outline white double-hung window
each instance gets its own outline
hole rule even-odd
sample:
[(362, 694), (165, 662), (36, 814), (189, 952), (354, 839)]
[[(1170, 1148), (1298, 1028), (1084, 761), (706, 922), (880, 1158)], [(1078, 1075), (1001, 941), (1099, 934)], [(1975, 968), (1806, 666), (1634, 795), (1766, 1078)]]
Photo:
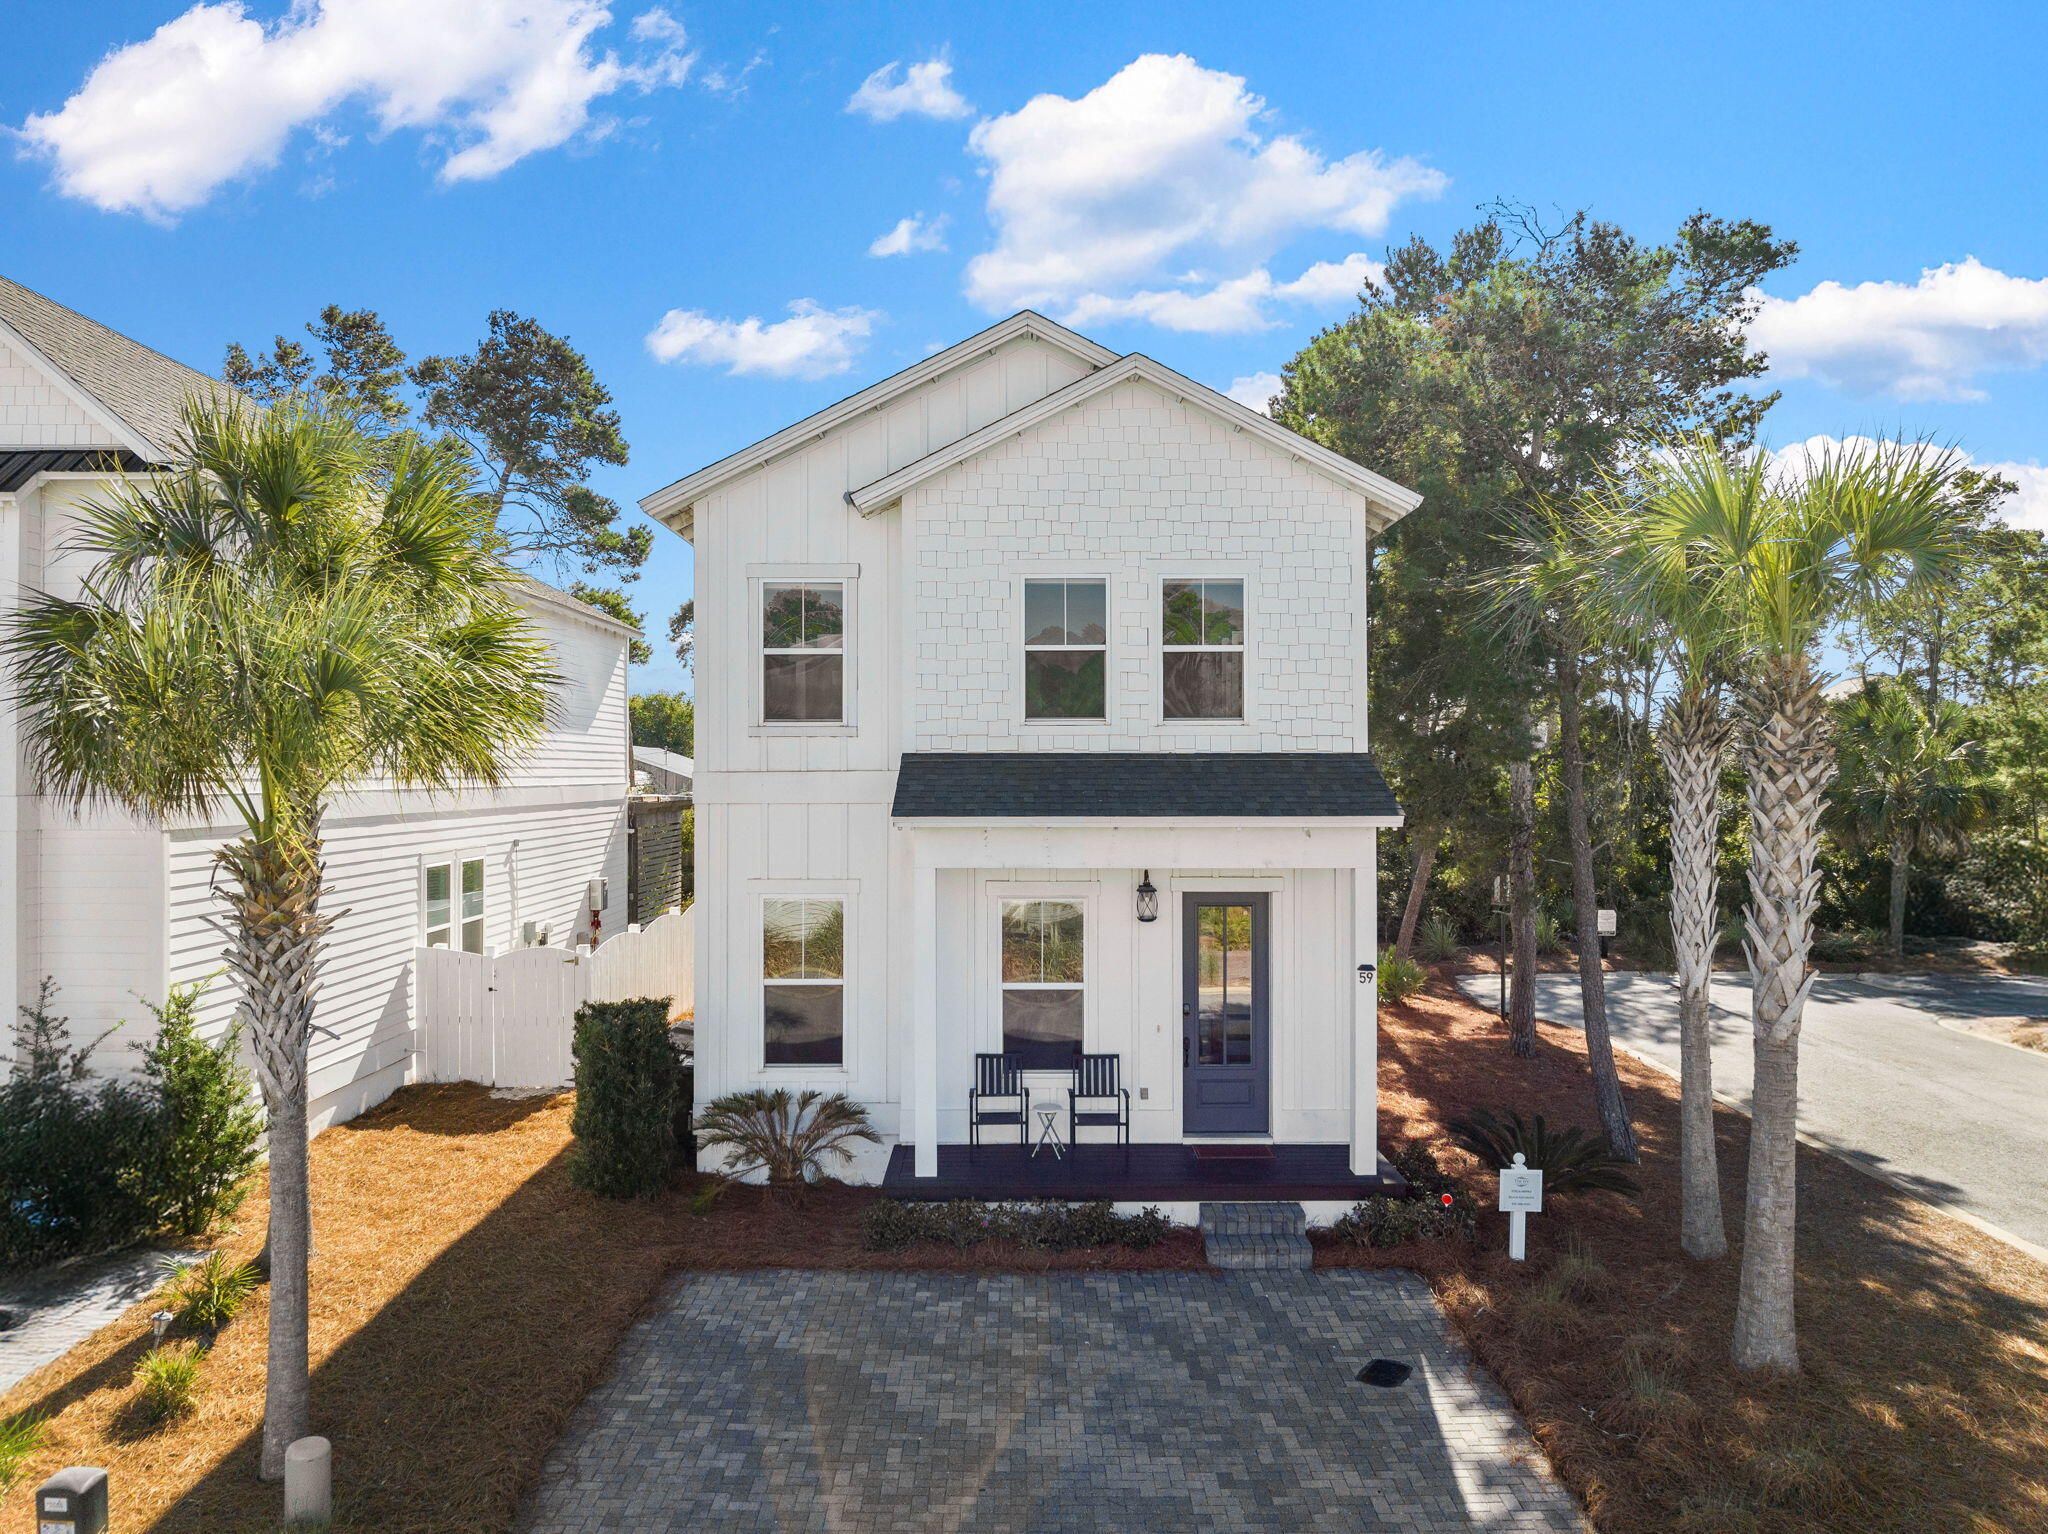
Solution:
[(1107, 583), (1101, 579), (1033, 579), (1024, 581), (1024, 673), (1025, 717), (1030, 720), (1067, 720), (1098, 721), (1106, 719)]
[(841, 899), (770, 898), (763, 900), (763, 982), (764, 1064), (770, 1066), (840, 1066), (844, 1057), (845, 965), (845, 902)]
[(447, 859), (425, 863), (422, 878), (422, 940), (425, 947), (459, 947), (464, 951), (482, 954), (485, 950), (486, 909), (485, 904), (485, 867), (483, 858)]
[(1244, 718), (1245, 602), (1243, 580), (1189, 579), (1162, 582), (1162, 717), (1167, 720), (1235, 720)]
[(1015, 1055), (1022, 1069), (1071, 1070), (1083, 1044), (1085, 1009), (1085, 921), (1083, 904), (1067, 899), (1004, 900), (1001, 907), (1000, 970), (1003, 1052)]
[(841, 724), (846, 721), (846, 583), (839, 581), (767, 581), (762, 586), (762, 649), (761, 694), (763, 723)]

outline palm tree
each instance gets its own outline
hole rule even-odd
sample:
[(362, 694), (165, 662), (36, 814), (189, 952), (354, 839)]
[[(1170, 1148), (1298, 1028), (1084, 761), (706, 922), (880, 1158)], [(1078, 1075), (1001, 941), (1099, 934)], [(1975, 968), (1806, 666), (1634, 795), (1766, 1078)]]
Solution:
[(1894, 959), (1902, 957), (1910, 864), (1915, 852), (1959, 852), (1990, 817), (1994, 798), (1975, 743), (1966, 733), (1966, 713), (1953, 702), (1932, 699), (1926, 706), (1902, 681), (1871, 679), (1838, 709), (1837, 731), (1840, 773), (1835, 785), (1833, 830), (1849, 846), (1881, 849), (1889, 859), (1888, 950)]
[(1753, 984), (1754, 1087), (1742, 1259), (1732, 1356), (1741, 1369), (1798, 1369), (1794, 1300), (1799, 1026), (1811, 982), (1809, 960), (1822, 806), (1835, 766), (1820, 661), (1823, 640), (1837, 621), (1860, 605), (1877, 606), (1946, 577), (1964, 550), (1967, 526), (1953, 507), (1954, 460), (1895, 443), (1830, 452), (1796, 483), (1768, 486), (1756, 495), (1656, 498), (1645, 507), (1641, 536), (1683, 560), (1728, 617), (1739, 654), (1741, 754), (1747, 771), (1750, 858), (1745, 947)]
[(1598, 652), (1606, 610), (1596, 601), (1595, 567), (1603, 551), (1588, 537), (1589, 528), (1570, 512), (1547, 506), (1526, 517), (1507, 541), (1511, 552), (1505, 568), (1482, 583), (1497, 621), (1520, 650), (1549, 653), (1558, 704), (1557, 745), (1569, 840), (1582, 1011), (1597, 1112), (1612, 1155), (1629, 1164), (1639, 1160), (1637, 1141), (1615, 1063), (1608, 1020), (1598, 925), (1598, 900), (1586, 782), (1583, 714), (1588, 683), (1587, 657)]
[(1696, 1260), (1721, 1259), (1728, 1250), (1715, 1143), (1710, 986), (1718, 923), (1719, 790), (1734, 730), (1720, 696), (1734, 638), (1731, 617), (1696, 550), (1681, 543), (1659, 543), (1640, 536), (1645, 511), (1656, 526), (1701, 519), (1737, 525), (1752, 518), (1768, 489), (1767, 460), (1759, 455), (1733, 462), (1709, 443), (1644, 464), (1639, 485), (1613, 487), (1595, 511), (1604, 556), (1596, 565), (1597, 598), (1612, 625), (1665, 652), (1675, 674), (1675, 689), (1665, 702), (1656, 743), (1666, 774), (1670, 813), (1670, 917), (1679, 1000), (1681, 1060), (1681, 1247)]
[(76, 598), (36, 594), (11, 616), (5, 638), (27, 737), (45, 789), (78, 805), (106, 803), (151, 816), (225, 820), (239, 832), (216, 853), (240, 1026), (251, 1042), (269, 1117), (271, 1281), (262, 1474), (281, 1476), (285, 1447), (308, 1431), (308, 1251), (307, 1058), (324, 940), (337, 918), (324, 911), (322, 813), (339, 787), (369, 777), (424, 790), (495, 784), (544, 727), (553, 677), (546, 648), (515, 602), (493, 529), (492, 507), (450, 452), (408, 436), (376, 444), (346, 420), (288, 402), (259, 415), (243, 405), (190, 403), (173, 468), (119, 484), (85, 512), (73, 548), (95, 561)]

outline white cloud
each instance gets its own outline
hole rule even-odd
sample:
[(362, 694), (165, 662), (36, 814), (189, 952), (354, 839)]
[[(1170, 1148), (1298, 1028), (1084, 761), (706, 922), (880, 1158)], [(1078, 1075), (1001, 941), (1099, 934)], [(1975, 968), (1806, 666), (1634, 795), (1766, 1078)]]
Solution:
[(950, 221), (948, 215), (941, 214), (929, 221), (921, 213), (901, 220), (890, 230), (872, 242), (868, 249), (870, 256), (881, 257), (947, 250), (943, 233)]
[(1810, 377), (1858, 393), (1887, 393), (1901, 400), (1972, 400), (1986, 397), (1972, 382), (1979, 373), (2031, 368), (2048, 361), (2048, 280), (2010, 276), (1972, 258), (1923, 271), (1917, 282), (1867, 282), (1848, 287), (1831, 280), (1794, 299), (1766, 296), (1749, 332), (1752, 342), (1768, 354), (1774, 377)]
[(1169, 330), (1211, 333), (1238, 333), (1267, 329), (1281, 322), (1269, 311), (1276, 301), (1324, 307), (1354, 298), (1369, 275), (1375, 282), (1385, 268), (1359, 253), (1341, 262), (1318, 262), (1290, 282), (1276, 283), (1264, 266), (1205, 288), (1197, 286), (1162, 289), (1144, 289), (1116, 299), (1096, 292), (1082, 295), (1069, 303), (1063, 316), (1068, 324), (1079, 326), (1106, 320), (1144, 320)]
[(1263, 371), (1234, 379), (1224, 392), (1228, 397), (1252, 410), (1267, 413), (1269, 401), (1283, 388), (1283, 381), (1278, 374)]
[[(2011, 525), (2048, 531), (2048, 465), (2010, 461), (1978, 462), (1968, 454), (1936, 443), (1912, 443), (1910, 451), (1929, 458), (1952, 457), (1959, 466), (1999, 476), (2013, 483), (2016, 491), (1999, 508), (1998, 516)], [(1767, 452), (1773, 472), (1789, 478), (1802, 478), (1817, 461), (1846, 448), (1868, 450), (1878, 446), (1877, 440), (1859, 435), (1841, 439), (1822, 434)]]
[(630, 30), (637, 46), (631, 59), (593, 48), (592, 39), (613, 17), (597, 0), (301, 0), (273, 24), (253, 19), (239, 0), (194, 5), (146, 38), (108, 53), (58, 111), (29, 116), (20, 131), (28, 147), (51, 162), (59, 190), (110, 211), (134, 211), (162, 220), (204, 203), (223, 183), (275, 166), (295, 131), (314, 130), (346, 105), (366, 108), (382, 133), (418, 129), (446, 153), (438, 173), (444, 182), (491, 177), (530, 154), (558, 146), (593, 128), (592, 103), (627, 88), (643, 91), (680, 84), (693, 64), (680, 23), (659, 8), (638, 15)]
[(971, 115), (973, 108), (950, 84), (951, 64), (941, 58), (911, 64), (898, 80), (900, 61), (893, 61), (870, 74), (848, 100), (845, 110), (883, 123), (907, 115), (919, 115), (950, 121)]
[(982, 121), (970, 136), (970, 148), (987, 165), (989, 214), (998, 238), (967, 267), (967, 295), (988, 310), (1046, 306), (1073, 317), (1129, 315), (1184, 329), (1249, 329), (1264, 325), (1267, 300), (1324, 301), (1343, 273), (1346, 286), (1365, 257), (1318, 263), (1291, 283), (1274, 284), (1265, 266), (1282, 247), (1309, 230), (1378, 235), (1402, 199), (1436, 195), (1446, 183), (1442, 174), (1409, 159), (1389, 160), (1373, 149), (1329, 161), (1298, 137), (1260, 132), (1267, 108), (1240, 77), (1204, 68), (1185, 56), (1145, 55), (1078, 100), (1043, 93), (1012, 113)]
[(656, 360), (724, 366), (730, 374), (794, 378), (820, 378), (848, 370), (880, 313), (856, 307), (828, 310), (808, 298), (789, 304), (790, 318), (767, 324), (752, 315), (742, 321), (715, 319), (697, 310), (669, 310), (644, 340)]

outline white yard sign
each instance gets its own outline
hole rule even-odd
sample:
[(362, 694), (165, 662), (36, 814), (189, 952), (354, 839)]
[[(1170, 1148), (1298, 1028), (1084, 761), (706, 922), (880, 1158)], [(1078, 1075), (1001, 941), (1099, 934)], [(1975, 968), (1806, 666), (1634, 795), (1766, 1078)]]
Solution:
[(1541, 1169), (1528, 1167), (1523, 1153), (1517, 1152), (1513, 1158), (1513, 1165), (1500, 1171), (1498, 1208), (1510, 1216), (1509, 1256), (1514, 1260), (1524, 1260), (1526, 1252), (1526, 1222), (1528, 1213), (1541, 1212), (1543, 1205), (1543, 1174)]
[(1596, 911), (1596, 934), (1601, 937), (1615, 937), (1618, 931), (1618, 915), (1615, 909), (1599, 907)]

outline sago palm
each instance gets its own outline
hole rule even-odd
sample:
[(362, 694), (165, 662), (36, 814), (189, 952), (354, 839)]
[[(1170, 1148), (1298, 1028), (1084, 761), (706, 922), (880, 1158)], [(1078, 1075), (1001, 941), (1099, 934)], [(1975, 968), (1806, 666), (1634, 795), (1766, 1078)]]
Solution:
[(721, 1097), (708, 1104), (693, 1126), (700, 1149), (723, 1148), (728, 1154), (726, 1171), (735, 1177), (762, 1169), (772, 1187), (799, 1188), (820, 1175), (828, 1155), (843, 1164), (853, 1160), (852, 1142), (882, 1143), (863, 1107), (843, 1094), (758, 1088)]
[(1943, 579), (1965, 550), (1966, 525), (1953, 506), (1954, 460), (1894, 443), (1830, 452), (1799, 479), (1752, 496), (1683, 497), (1649, 506), (1642, 534), (1650, 544), (1678, 552), (1729, 619), (1739, 654), (1741, 756), (1747, 771), (1750, 853), (1745, 945), (1751, 976), (1754, 1083), (1743, 1249), (1732, 1355), (1741, 1368), (1796, 1370), (1798, 1361), (1794, 1302), (1798, 1061), (1799, 1034), (1811, 980), (1809, 953), (1818, 894), (1820, 818), (1835, 764), (1820, 658), (1824, 638), (1844, 614)]
[(71, 547), (92, 565), (77, 595), (33, 594), (10, 618), (6, 639), (27, 739), (45, 791), (78, 804), (113, 804), (150, 816), (232, 824), (236, 834), (216, 853), (240, 1026), (252, 1047), (269, 1118), (271, 1307), (262, 1473), (281, 1475), (285, 1448), (308, 1429), (308, 1247), (307, 1063), (323, 946), (335, 918), (324, 910), (322, 816), (336, 792), (368, 778), (425, 790), (496, 784), (544, 727), (553, 679), (547, 647), (525, 618), (498, 553), (489, 506), (450, 454), (412, 438), (373, 443), (345, 420), (288, 404), (259, 415), (241, 405), (189, 405), (174, 467), (159, 475), (123, 480), (85, 511)]
[(1879, 851), (1889, 860), (1888, 949), (1893, 958), (1901, 958), (1912, 857), (1918, 852), (1941, 853), (1964, 849), (1971, 834), (1989, 822), (1994, 798), (1963, 710), (1953, 702), (1924, 703), (1909, 686), (1895, 679), (1873, 679), (1837, 709), (1837, 737), (1841, 770), (1833, 790), (1835, 834), (1849, 846)]
[(1722, 701), (1723, 682), (1736, 638), (1731, 609), (1721, 600), (1702, 552), (1681, 542), (1661, 542), (1640, 536), (1646, 516), (1656, 527), (1707, 520), (1736, 524), (1751, 518), (1769, 488), (1765, 459), (1731, 460), (1707, 444), (1646, 463), (1637, 479), (1603, 496), (1596, 515), (1603, 554), (1596, 566), (1597, 600), (1613, 624), (1663, 652), (1676, 683), (1665, 703), (1655, 743), (1666, 774), (1670, 814), (1670, 918), (1678, 994), (1681, 1056), (1681, 1247), (1696, 1260), (1718, 1259), (1728, 1252), (1715, 1143), (1710, 985), (1719, 922), (1717, 917), (1721, 779), (1734, 731)]

